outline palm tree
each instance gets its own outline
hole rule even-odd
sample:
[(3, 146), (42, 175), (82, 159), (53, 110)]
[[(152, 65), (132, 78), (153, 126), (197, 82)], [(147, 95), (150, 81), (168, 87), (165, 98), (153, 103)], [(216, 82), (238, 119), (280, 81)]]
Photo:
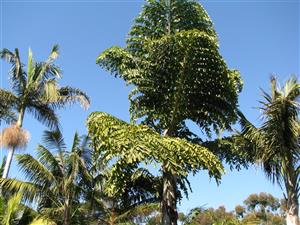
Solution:
[(299, 140), (300, 134), (299, 113), (299, 106), (300, 86), (296, 78), (292, 77), (280, 88), (275, 77), (271, 77), (271, 94), (263, 92), (264, 101), (260, 102), (263, 106), (261, 108), (263, 123), (259, 129), (254, 126), (242, 116), (241, 120), (243, 127), (243, 133), (245, 138), (251, 141), (254, 146), (256, 153), (256, 158), (262, 167), (266, 175), (273, 183), (277, 182), (285, 193), (287, 207), (286, 218), (287, 225), (299, 225), (299, 216), (300, 176), (300, 165), (299, 161), (300, 157)]
[(80, 201), (84, 191), (79, 185), (82, 177), (87, 175), (90, 167), (90, 156), (89, 141), (87, 137), (79, 137), (78, 134), (75, 134), (71, 151), (67, 151), (64, 140), (60, 132), (56, 131), (46, 131), (44, 135), (44, 141), (45, 145), (39, 145), (37, 149), (37, 160), (28, 154), (21, 155), (17, 155), (16, 158), (21, 170), (25, 175), (29, 182), (22, 181), (15, 179), (1, 179), (0, 183), (3, 189), (9, 192), (14, 192), (21, 193), (25, 202), (34, 202), (37, 206), (37, 211), (47, 218), (51, 219), (59, 224), (67, 225), (74, 224), (84, 224), (82, 221), (87, 218), (81, 212), (80, 205)]
[[(0, 57), (8, 62), (12, 65), (11, 69), (9, 73), (11, 84), (12, 92), (1, 88), (0, 91), (0, 96), (2, 107), (7, 112), (14, 112), (17, 114), (17, 118), (15, 126), (16, 129), (22, 127), (25, 112), (29, 112), (38, 120), (50, 128), (59, 128), (59, 122), (55, 110), (59, 108), (63, 108), (66, 104), (79, 101), (84, 108), (88, 107), (90, 102), (88, 97), (85, 93), (78, 89), (70, 87), (59, 87), (57, 81), (61, 76), (61, 70), (53, 63), (59, 54), (58, 49), (58, 45), (55, 45), (46, 61), (42, 62), (35, 62), (33, 59), (31, 50), (29, 48), (27, 70), (26, 72), (23, 64), (21, 62), (18, 49), (12, 52), (7, 49), (0, 50)], [(4, 145), (10, 148), (2, 178), (7, 178), (10, 166), (14, 152), (18, 145), (16, 142), (13, 146), (8, 140), (4, 141)]]

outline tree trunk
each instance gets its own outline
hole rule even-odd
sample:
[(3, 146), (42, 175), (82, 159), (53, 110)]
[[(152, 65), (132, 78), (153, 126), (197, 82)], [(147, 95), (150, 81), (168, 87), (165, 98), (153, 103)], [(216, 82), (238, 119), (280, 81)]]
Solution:
[(287, 194), (287, 203), (286, 220), (286, 224), (289, 225), (300, 225), (299, 216), (299, 204), (297, 186), (297, 177), (295, 169), (292, 165), (294, 164), (290, 163), (288, 166), (286, 176), (286, 180), (285, 182)]
[(168, 172), (163, 172), (163, 189), (161, 205), (162, 217), (162, 221), (161, 221), (163, 225), (177, 225), (177, 221), (178, 217), (176, 202), (177, 204), (176, 192), (177, 188), (176, 183), (176, 176)]
[(70, 211), (69, 200), (67, 200), (69, 199), (65, 200), (64, 207), (64, 212), (63, 225), (70, 225)]
[[(163, 187), (161, 201), (161, 212), (162, 216), (161, 221), (162, 225), (177, 225), (178, 216), (177, 207), (177, 200), (176, 191), (177, 193), (176, 175), (173, 174), (167, 171), (166, 170), (164, 165), (162, 165), (163, 177)], [(164, 137), (170, 136), (174, 136), (173, 135), (172, 129), (166, 129), (163, 134)]]
[[(8, 155), (6, 160), (5, 167), (3, 173), (2, 178), (5, 178), (5, 180), (8, 176), (10, 167), (13, 157), (15, 149), (14, 147), (13, 147), (9, 149)], [(25, 108), (21, 108), (19, 112), (18, 120), (17, 121), (16, 125), (20, 127), (22, 127), (24, 114), (25, 110)]]
[(289, 191), (287, 202), (286, 222), (287, 225), (300, 225), (299, 217), (298, 212), (299, 214), (299, 204), (297, 195), (296, 191)]
[(14, 148), (10, 148), (8, 153), (5, 165), (2, 176), (2, 178), (5, 178), (5, 180), (8, 176), (8, 174), (12, 160), (14, 153), (15, 148), (14, 150)]

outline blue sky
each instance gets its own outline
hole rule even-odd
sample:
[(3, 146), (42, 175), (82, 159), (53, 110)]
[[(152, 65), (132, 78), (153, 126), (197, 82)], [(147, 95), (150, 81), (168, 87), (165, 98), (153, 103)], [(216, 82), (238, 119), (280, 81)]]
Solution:
[[(90, 112), (97, 111), (105, 111), (124, 120), (129, 121), (129, 106), (128, 97), (129, 87), (125, 86), (124, 82), (109, 75), (95, 64), (96, 58), (100, 52), (114, 45), (124, 46), (126, 37), (134, 19), (140, 11), (143, 1), (139, 0), (72, 1), (38, 0), (29, 1), (1, 0), (1, 49), (5, 47), (9, 49), (19, 48), (23, 62), (27, 63), (27, 53), (30, 46), (36, 60), (44, 60), (54, 44), (59, 43), (61, 53), (57, 63), (62, 69), (64, 77), (59, 84), (68, 85), (80, 88), (88, 93), (92, 101), (89, 111), (84, 111), (77, 105), (73, 106), (59, 112), (64, 135), (67, 143), (71, 144), (73, 133), (77, 131), (81, 134), (86, 134), (85, 120)], [(259, 124), (259, 112), (256, 108), (261, 97), (260, 87), (268, 91), (269, 76), (275, 73), (282, 82), (288, 78), (290, 74), (299, 75), (299, 0), (273, 1), (225, 1), (211, 1), (200, 1), (211, 17), (213, 21), (220, 40), (220, 51), (230, 68), (235, 68), (240, 71), (244, 82), (244, 87), (239, 99), (240, 108), (253, 123)], [(191, 178), (193, 192), (188, 200), (183, 200), (179, 208), (184, 212), (197, 206), (216, 207), (224, 204), (228, 209), (233, 209), (235, 205), (240, 204), (250, 193), (268, 192), (278, 197), (282, 196), (281, 190), (267, 181), (259, 168), (252, 168), (238, 172), (227, 170), (227, 174), (223, 177), (221, 185), (217, 186), (213, 180), (209, 180), (206, 172), (202, 172)], [(34, 155), (34, 150), (41, 139), (41, 133), (46, 128), (34, 120), (27, 114), (25, 118), (24, 128), (31, 132), (31, 139), (26, 152)], [(7, 73), (9, 66), (1, 60), (1, 87), (8, 87)], [(14, 177), (18, 176), (18, 170), (14, 163), (10, 175)], [(4, 148), (0, 156), (5, 154)]]

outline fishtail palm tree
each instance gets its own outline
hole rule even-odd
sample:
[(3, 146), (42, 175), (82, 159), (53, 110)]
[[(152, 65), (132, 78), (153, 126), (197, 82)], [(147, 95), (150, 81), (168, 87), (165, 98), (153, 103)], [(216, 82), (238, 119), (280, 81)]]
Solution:
[[(58, 87), (58, 79), (61, 78), (61, 70), (53, 63), (59, 54), (58, 49), (58, 45), (55, 45), (46, 61), (42, 62), (36, 62), (33, 60), (32, 53), (30, 49), (28, 55), (27, 71), (25, 71), (24, 64), (21, 62), (18, 49), (15, 49), (13, 53), (7, 49), (0, 50), (0, 57), (8, 62), (12, 65), (11, 69), (9, 73), (12, 92), (1, 88), (0, 91), (0, 97), (3, 108), (10, 112), (14, 112), (17, 114), (16, 127), (21, 128), (23, 123), (25, 112), (29, 112), (38, 120), (50, 128), (59, 128), (59, 122), (55, 110), (64, 107), (66, 104), (71, 103), (80, 102), (83, 107), (87, 108), (90, 102), (88, 96), (79, 89), (68, 87)], [(10, 148), (7, 158), (5, 169), (2, 177), (7, 178), (13, 155), (17, 145), (11, 145), (9, 141), (5, 145)]]
[(256, 151), (256, 157), (268, 178), (273, 182), (277, 182), (285, 193), (287, 211), (286, 212), (286, 219), (287, 225), (299, 225), (299, 214), (300, 180), (300, 147), (299, 143), (300, 133), (299, 108), (300, 84), (296, 78), (292, 77), (280, 88), (275, 77), (271, 77), (271, 94), (264, 92), (263, 96), (265, 101), (261, 102), (262, 106), (261, 108), (263, 123), (259, 129), (255, 127), (242, 116), (242, 124), (244, 128), (244, 136), (253, 143)]
[(43, 138), (45, 145), (39, 145), (37, 149), (37, 160), (28, 154), (18, 155), (16, 157), (18, 164), (25, 177), (28, 181), (23, 181), (15, 179), (1, 179), (0, 184), (5, 191), (12, 192), (16, 192), (21, 193), (25, 202), (32, 202), (36, 203), (38, 213), (55, 221), (58, 225), (85, 224), (82, 220), (86, 219), (84, 215), (80, 214), (80, 201), (84, 191), (79, 185), (82, 177), (87, 175), (90, 167), (90, 155), (89, 142), (87, 137), (82, 138), (75, 134), (71, 151), (67, 150), (63, 137), (59, 131), (46, 131)]

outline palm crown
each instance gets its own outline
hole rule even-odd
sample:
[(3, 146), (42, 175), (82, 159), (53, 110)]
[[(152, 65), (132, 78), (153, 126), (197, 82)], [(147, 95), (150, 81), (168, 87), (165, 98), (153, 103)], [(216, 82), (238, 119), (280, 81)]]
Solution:
[(16, 110), (19, 114), (19, 123), (20, 127), (22, 124), (20, 120), (24, 116), (25, 110), (31, 113), (41, 122), (51, 128), (58, 128), (59, 123), (57, 115), (55, 113), (55, 109), (63, 107), (68, 103), (72, 103), (76, 101), (80, 102), (85, 109), (89, 106), (89, 97), (83, 92), (81, 90), (69, 87), (58, 87), (57, 78), (61, 78), (61, 70), (54, 64), (54, 60), (58, 57), (59, 53), (57, 44), (52, 49), (52, 50), (48, 58), (45, 62), (35, 62), (33, 59), (31, 50), (29, 50), (28, 57), (27, 71), (25, 71), (24, 64), (21, 63), (18, 48), (13, 53), (7, 49), (3, 49), (0, 53), (0, 57), (11, 63), (10, 77), (11, 87), (13, 92), (7, 91), (9, 90), (0, 89), (2, 104), (5, 106), (11, 105), (10, 111)]
[(300, 131), (299, 116), (299, 107), (300, 85), (295, 77), (290, 78), (281, 89), (277, 83), (276, 78), (272, 77), (271, 80), (271, 94), (263, 92), (264, 101), (261, 101), (262, 106), (261, 108), (263, 123), (261, 127), (257, 128), (251, 124), (244, 118), (242, 118), (242, 124), (244, 128), (244, 136), (253, 143), (255, 150), (256, 158), (261, 165), (268, 178), (273, 182), (277, 182), (281, 188), (285, 190), (288, 211), (287, 212), (288, 221), (290, 216), (296, 215), (297, 218), (299, 206), (298, 199), (300, 196), (300, 166), (299, 161), (300, 157), (299, 142)]
[[(35, 62), (30, 49), (28, 55), (27, 71), (26, 71), (22, 62), (21, 62), (18, 49), (12, 52), (7, 49), (0, 50), (0, 57), (8, 62), (12, 65), (9, 73), (12, 92), (1, 88), (0, 91), (1, 108), (0, 119), (7, 119), (16, 120), (16, 127), (22, 127), (25, 112), (31, 113), (36, 119), (52, 129), (59, 129), (59, 122), (58, 117), (55, 112), (56, 109), (64, 107), (67, 103), (73, 103), (79, 101), (84, 108), (88, 107), (90, 102), (88, 96), (79, 89), (68, 87), (58, 87), (58, 79), (61, 78), (61, 70), (53, 63), (59, 54), (58, 45), (55, 45), (52, 49), (50, 54), (45, 62)], [(3, 175), (5, 179), (7, 176), (16, 145), (10, 149)], [(13, 115), (17, 114), (17, 118)]]

